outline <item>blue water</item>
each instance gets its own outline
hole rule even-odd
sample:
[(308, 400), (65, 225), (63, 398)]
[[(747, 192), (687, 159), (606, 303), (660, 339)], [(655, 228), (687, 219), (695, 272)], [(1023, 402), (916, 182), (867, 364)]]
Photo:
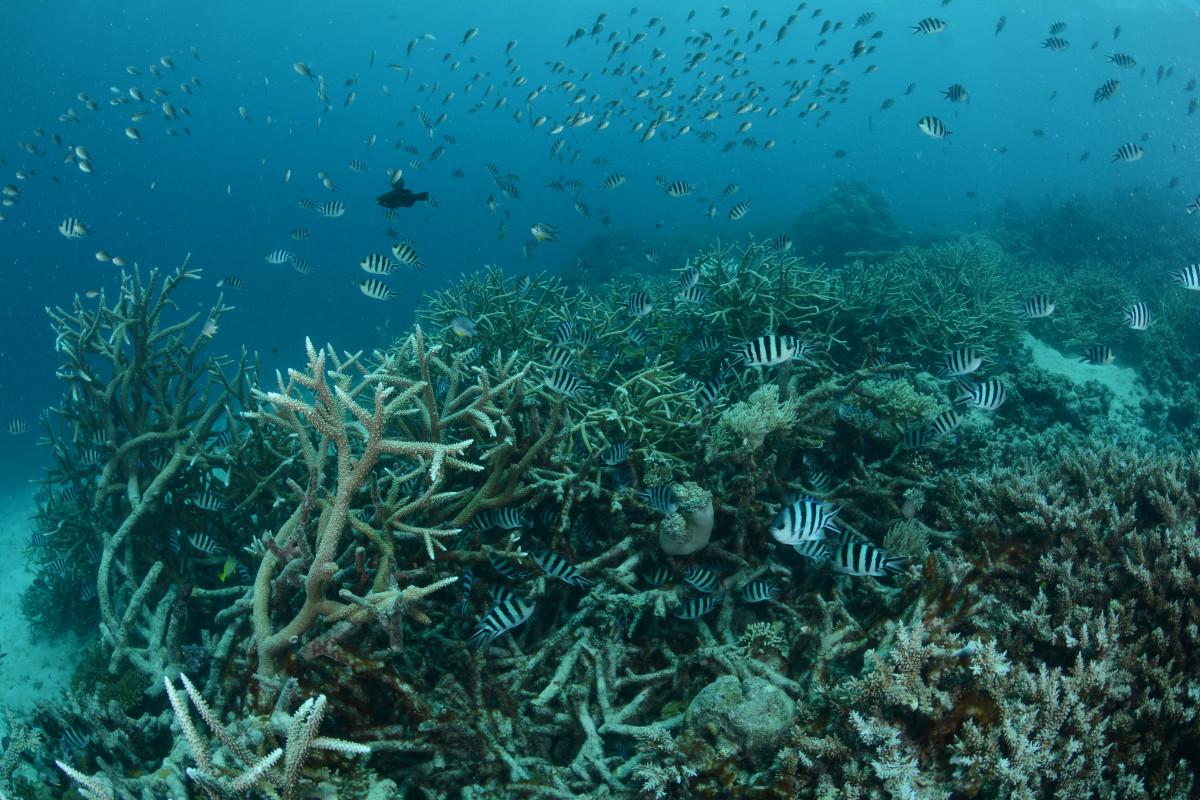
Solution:
[[(984, 223), (1002, 202), (1030, 205), (1078, 196), (1100, 202), (1127, 194), (1149, 195), (1151, 207), (1176, 215), (1198, 190), (1194, 178), (1196, 119), (1181, 88), (1196, 71), (1194, 44), (1200, 23), (1194, 3), (808, 4), (781, 45), (773, 44), (790, 3), (739, 5), (727, 19), (712, 4), (6, 3), (0, 45), (7, 62), (0, 125), (3, 183), (19, 183), (23, 200), (0, 223), (4, 336), (0, 336), (0, 416), (30, 423), (56, 399), (51, 336), (43, 308), (69, 302), (74, 292), (116, 286), (116, 269), (92, 256), (100, 247), (141, 267), (175, 268), (189, 252), (206, 279), (183, 294), (184, 310), (205, 312), (218, 293), (214, 283), (226, 274), (251, 284), (227, 297), (239, 309), (223, 318), (213, 348), (259, 351), (267, 367), (297, 364), (305, 335), (348, 349), (372, 348), (404, 330), (422, 290), (491, 262), (512, 270), (563, 270), (593, 236), (612, 236), (627, 244), (631, 270), (647, 267), (640, 253), (679, 232), (735, 239), (753, 233), (770, 237), (839, 181), (862, 180), (886, 197), (902, 224), (915, 231), (968, 230)], [(771, 22), (745, 49), (742, 82), (727, 77), (727, 94), (758, 85), (762, 108), (749, 135), (778, 145), (720, 153), (742, 119), (728, 112), (712, 125), (680, 119), (646, 144), (630, 128), (653, 115), (635, 91), (662, 88), (658, 71), (678, 82), (663, 106), (675, 110), (696, 87), (696, 72), (684, 72), (685, 36), (756, 28), (752, 8)], [(815, 98), (811, 87), (798, 104), (784, 108), (785, 81), (819, 78), (821, 66), (847, 57), (861, 31), (842, 31), (816, 50), (817, 30), (825, 18), (848, 23), (870, 7), (878, 16), (864, 31), (883, 30), (877, 52), (837, 66), (828, 83), (850, 82), (843, 104)], [(387, 252), (389, 227), (415, 239), (428, 269), (395, 282), (400, 302), (371, 302), (350, 282), (363, 276), (356, 262), (369, 252)], [(529, 127), (530, 110), (555, 120), (586, 107), (598, 117), (611, 100), (627, 111), (605, 131), (568, 130), (566, 152), (581, 150), (578, 164), (548, 160), (551, 126)], [(109, 106), (110, 87), (165, 88), (192, 116), (168, 123), (155, 108), (138, 126), (146, 140), (135, 144), (121, 133), (138, 104)], [(404, 167), (411, 188), (430, 191), (441, 207), (404, 209), (401, 222), (387, 224), (371, 199), (386, 188), (385, 167)], [(736, 181), (754, 211), (740, 222), (704, 217), (707, 199)], [(428, 163), (432, 144), (413, 112), (414, 105), (450, 118), (437, 129), (458, 139), (441, 161)], [(589, 206), (611, 213), (611, 229), (572, 210), (570, 193), (554, 193), (544, 186), (555, 178), (581, 180)], [(626, 40), (658, 14), (667, 28), (609, 62), (608, 33)], [(520, 202), (501, 198), (481, 165), (489, 161), (522, 177)], [(262, 254), (286, 246), (319, 269), (310, 277), (264, 263)], [(529, 225), (542, 220), (560, 227), (560, 243), (521, 255)], [(318, 220), (296, 205), (301, 198), (343, 200), (350, 210), (341, 220)], [(1146, 158), (1133, 166), (1109, 163), (1109, 154), (1146, 133)], [(298, 60), (328, 78), (331, 109), (326, 114), (312, 83), (292, 71)], [(668, 199), (654, 185), (655, 175), (697, 183), (693, 198)], [(48, 137), (89, 148), (96, 172), (88, 177)], [(1063, 20), (1073, 47), (1054, 53), (1038, 46), (1051, 22)], [(0, 443), (0, 461), (28, 465), (32, 436)], [(923, 114), (938, 114), (953, 132), (949, 141), (934, 141), (915, 129)], [(908, 28), (924, 15), (946, 18), (950, 28), (938, 36), (912, 36)], [(568, 35), (608, 11), (606, 31), (565, 48)], [(86, 240), (68, 241), (55, 231), (69, 215), (93, 230)], [(1095, 106), (1091, 92), (1108, 77), (1120, 77), (1120, 95)], [(673, 135), (684, 120), (719, 134), (713, 142)], [(529, 84), (515, 89), (503, 55), (507, 41)], [(939, 95), (951, 82), (968, 86), (970, 104), (951, 105)], [(610, 196), (595, 188), (611, 172), (624, 172), (630, 181)], [(1115, 51), (1137, 54), (1138, 69), (1119, 70), (1103, 58)], [(580, 107), (558, 85), (564, 78), (597, 97)], [(813, 98), (833, 113), (822, 122), (796, 115)], [(392, 146), (401, 139), (421, 147), (424, 170)], [(607, 65), (638, 65), (651, 77), (602, 74)], [(160, 80), (146, 73), (161, 55), (176, 61)], [(293, 242), (286, 235), (297, 225), (313, 230), (311, 242)], [(346, 79), (357, 77), (357, 101), (345, 108)], [(203, 84), (191, 97), (177, 85), (196, 75)], [(81, 107), (79, 91), (99, 100), (98, 114)], [(549, 87), (527, 110), (524, 98), (535, 86)], [(315, 175), (325, 169), (338, 183), (334, 194)], [(496, 235), (502, 212), (510, 212), (506, 239)], [(1157, 83), (1155, 68), (1175, 66), (1174, 76)], [(362, 158), (372, 170), (360, 175), (345, 166)], [(83, 120), (59, 123), (58, 116), (73, 107)], [(29, 155), (16, 146), (33, 141), (45, 155)], [(467, 27), (479, 27), (475, 40), (458, 45)], [(484, 207), (493, 193), (502, 210), (494, 216)], [(29, 181), (13, 181), (16, 169), (35, 170)], [(997, 16), (1008, 16), (1004, 32), (993, 35)], [(409, 58), (404, 47), (430, 32)], [(489, 83), (497, 91), (471, 109)], [(496, 97), (508, 96), (506, 108), (493, 110)]]

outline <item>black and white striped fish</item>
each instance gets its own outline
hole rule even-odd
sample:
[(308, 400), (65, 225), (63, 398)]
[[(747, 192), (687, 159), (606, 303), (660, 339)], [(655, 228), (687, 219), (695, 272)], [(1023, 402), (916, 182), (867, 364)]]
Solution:
[(1113, 53), (1106, 58), (1108, 62), (1123, 68), (1134, 68), (1137, 64), (1136, 60), (1130, 55), (1123, 53)]
[(556, 367), (547, 371), (543, 380), (543, 385), (554, 393), (570, 397), (575, 395), (582, 389), (582, 382), (564, 367)]
[(997, 379), (993, 378), (976, 385), (965, 387), (963, 393), (954, 401), (959, 404), (968, 403), (983, 410), (995, 411), (1005, 402), (1007, 394), (1003, 384)]
[(315, 267), (304, 259), (297, 256), (292, 262), (292, 266), (295, 271), (303, 275), (310, 275), (315, 271)]
[(943, 32), (947, 26), (945, 21), (934, 17), (928, 17), (920, 20), (916, 25), (911, 26), (913, 35), (922, 34), (929, 35)]
[(367, 163), (359, 159), (355, 159), (348, 162), (348, 167), (351, 171), (359, 173), (364, 173), (368, 171), (369, 167)]
[(643, 328), (637, 327), (632, 327), (627, 333), (627, 338), (630, 343), (636, 347), (641, 347), (647, 343), (649, 336)]
[(683, 289), (676, 295), (676, 299), (686, 304), (693, 305), (697, 305), (705, 303), (708, 299), (706, 293), (698, 286), (693, 286)]
[(955, 377), (969, 374), (975, 372), (982, 365), (983, 359), (982, 355), (972, 347), (963, 347), (947, 354), (939, 367), (938, 375), (944, 377)]
[(188, 537), (188, 543), (196, 550), (207, 555), (219, 555), (224, 553), (224, 550), (216, 541), (206, 534), (198, 533)]
[(89, 228), (80, 220), (73, 217), (67, 217), (58, 225), (58, 230), (65, 238), (70, 239), (81, 238), (89, 234)]
[(294, 240), (300, 241), (307, 240), (312, 238), (312, 233), (308, 229), (299, 227), (292, 230), (289, 235)]
[(614, 173), (605, 178), (601, 184), (601, 188), (607, 190), (612, 190), (618, 188), (626, 182), (626, 176), (619, 173)]
[(592, 582), (580, 573), (577, 568), (561, 555), (553, 551), (542, 549), (534, 552), (531, 557), (545, 573), (572, 586), (585, 589), (591, 586)]
[(575, 355), (570, 349), (560, 346), (550, 346), (547, 351), (547, 362), (550, 367), (555, 368), (567, 368), (573, 366), (575, 359)]
[(685, 290), (694, 287), (698, 284), (700, 277), (700, 272), (696, 267), (688, 265), (683, 268), (678, 277), (678, 283), (681, 290)]
[(810, 453), (806, 453), (803, 459), (808, 487), (813, 491), (820, 494), (828, 493), (833, 485), (833, 480), (817, 458)]
[(770, 240), (769, 245), (774, 252), (782, 254), (790, 251), (793, 246), (793, 241), (787, 234), (778, 234)]
[(229, 506), (229, 503), (223, 498), (211, 492), (206, 491), (198, 494), (188, 499), (190, 504), (202, 510), (213, 512), (225, 511)]
[(1095, 90), (1093, 98), (1094, 105), (1112, 98), (1119, 92), (1120, 86), (1120, 82), (1115, 79), (1108, 79)]
[(386, 256), (378, 254), (369, 254), (361, 260), (359, 264), (360, 268), (368, 273), (376, 275), (390, 275), (397, 267), (396, 263)]
[(728, 200), (740, 191), (740, 185), (736, 183), (732, 183), (725, 186), (722, 190), (720, 197), (723, 200)]
[(884, 550), (866, 542), (851, 542), (840, 546), (832, 553), (828, 563), (834, 571), (845, 575), (882, 577), (890, 574), (904, 574), (906, 559), (902, 557), (892, 557)]
[(942, 92), (944, 98), (954, 103), (969, 102), (969, 94), (965, 87), (955, 82)]
[(1153, 323), (1153, 316), (1147, 303), (1143, 302), (1138, 302), (1126, 307), (1122, 307), (1121, 311), (1125, 325), (1133, 330), (1143, 331), (1148, 330)]
[(1019, 313), (1029, 319), (1045, 318), (1050, 316), (1056, 308), (1055, 302), (1048, 296), (1044, 294), (1036, 294), (1023, 303), (1019, 308)]
[(825, 539), (825, 531), (838, 531), (834, 521), (841, 508), (813, 498), (802, 498), (780, 509), (769, 528), (772, 537), (781, 544), (794, 545), (804, 541)]
[(821, 566), (831, 557), (831, 549), (824, 541), (818, 540), (806, 540), (793, 545), (793, 549), (800, 555), (812, 562), (814, 566)]
[(596, 342), (597, 335), (594, 329), (589, 326), (581, 326), (576, 330), (576, 343), (581, 347), (588, 347)]
[(400, 297), (399, 293), (393, 290), (380, 280), (376, 278), (367, 278), (354, 282), (363, 294), (373, 299), (382, 300), (396, 300)]
[(721, 399), (725, 384), (723, 375), (719, 374), (705, 382), (700, 383), (697, 389), (697, 398), (699, 407), (703, 409), (718, 402)]
[(1111, 348), (1106, 345), (1093, 345), (1081, 356), (1080, 360), (1088, 364), (1097, 366), (1106, 365), (1113, 363), (1116, 357)]
[(703, 567), (693, 565), (686, 570), (683, 576), (683, 580), (698, 591), (707, 594), (714, 594), (720, 587), (720, 580), (716, 573)]
[(955, 409), (949, 409), (933, 419), (926, 433), (930, 440), (945, 436), (957, 428), (962, 423), (962, 417)]
[(22, 420), (16, 419), (11, 421), (7, 429), (10, 435), (20, 435), (29, 431), (29, 425)]
[(1055, 36), (1064, 32), (1067, 28), (1067, 23), (1064, 21), (1057, 21), (1051, 25), (1048, 32), (1050, 36)]
[(339, 218), (345, 214), (346, 208), (344, 204), (340, 201), (334, 200), (321, 205), (317, 208), (317, 213), (323, 217), (328, 218)]
[(917, 123), (917, 126), (922, 133), (932, 138), (941, 140), (953, 134), (940, 119), (931, 115), (927, 115), (920, 118)]
[(462, 587), (462, 593), (461, 600), (456, 609), (458, 614), (465, 617), (469, 614), (471, 597), (474, 584), (474, 574), (472, 569), (468, 566), (464, 571), (460, 577), (460, 583)]
[(872, 10), (859, 15), (854, 24), (855, 28), (863, 27), (870, 23), (875, 18), (876, 14)]
[(1144, 155), (1144, 151), (1139, 145), (1133, 142), (1129, 142), (1119, 146), (1111, 157), (1111, 162), (1131, 163), (1140, 160)]
[(1052, 51), (1060, 51), (1068, 49), (1070, 45), (1068, 41), (1060, 37), (1052, 36), (1042, 41), (1041, 45), (1043, 49), (1048, 49)]
[(669, 197), (676, 198), (685, 197), (694, 193), (695, 189), (694, 185), (686, 181), (680, 180), (676, 180), (665, 184), (663, 190)]
[(747, 215), (751, 207), (749, 201), (742, 201), (733, 205), (728, 212), (728, 219), (734, 221), (740, 220)]
[(290, 262), (296, 257), (290, 252), (283, 249), (276, 249), (269, 252), (264, 256), (264, 260), (268, 263), (277, 265)]
[(217, 284), (218, 287), (227, 287), (238, 290), (243, 290), (247, 288), (246, 282), (238, 276), (230, 275), (221, 279)]
[(673, 616), (685, 620), (695, 620), (709, 613), (717, 607), (723, 598), (723, 594), (711, 594), (690, 599), (674, 612)]
[(667, 514), (674, 513), (678, 508), (678, 499), (672, 485), (665, 484), (652, 487), (645, 491), (636, 492), (636, 497), (647, 504), (653, 510)]
[(672, 572), (667, 566), (659, 564), (646, 577), (647, 581), (652, 585), (656, 587), (660, 587), (664, 586), (670, 581), (673, 576)]
[(529, 573), (520, 568), (516, 563), (502, 555), (494, 551), (488, 550), (488, 556), (489, 562), (496, 573), (505, 578), (512, 580), (523, 580), (529, 576)]
[(532, 602), (514, 595), (495, 604), (479, 622), (469, 641), (472, 646), (479, 647), (488, 644), (501, 635), (514, 629), (530, 618), (536, 605)]
[(391, 250), (394, 260), (402, 265), (414, 267), (418, 271), (424, 266), (422, 261), (415, 248), (411, 242), (403, 241), (392, 246)]
[(754, 604), (769, 601), (779, 594), (781, 590), (778, 586), (761, 579), (756, 579), (744, 585), (740, 591), (739, 595), (743, 602)]
[(794, 336), (784, 335), (767, 335), (756, 338), (737, 346), (733, 352), (745, 366), (761, 367), (777, 365), (795, 359), (803, 358), (806, 348)]
[(626, 312), (632, 317), (639, 318), (651, 312), (654, 308), (653, 303), (645, 291), (635, 291), (627, 299), (625, 306)]
[(623, 463), (628, 459), (629, 451), (629, 447), (627, 442), (622, 441), (612, 443), (603, 453), (601, 460), (607, 466), (612, 467)]
[(556, 327), (554, 341), (557, 344), (565, 344), (572, 341), (574, 337), (575, 327), (573, 323), (569, 321), (563, 321)]
[(1200, 290), (1200, 264), (1191, 264), (1178, 271), (1171, 273), (1171, 280), (1186, 289), (1195, 291)]

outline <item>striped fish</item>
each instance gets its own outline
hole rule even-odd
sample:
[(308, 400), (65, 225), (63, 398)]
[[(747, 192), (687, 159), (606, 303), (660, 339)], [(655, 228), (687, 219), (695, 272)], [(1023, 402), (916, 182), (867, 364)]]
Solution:
[(882, 577), (890, 574), (904, 574), (906, 558), (900, 557), (890, 557), (885, 550), (866, 542), (853, 542), (841, 545), (832, 554), (828, 563), (834, 571), (845, 575)]
[(367, 163), (361, 160), (356, 159), (350, 161), (348, 164), (348, 168), (352, 171), (358, 173), (366, 173), (369, 169)]
[(672, 485), (666, 484), (652, 487), (645, 491), (636, 492), (635, 496), (654, 510), (666, 514), (674, 513), (678, 508), (678, 499)]
[(224, 511), (229, 507), (229, 503), (223, 498), (211, 492), (206, 491), (188, 499), (190, 504), (202, 510), (213, 512)]
[(563, 321), (556, 327), (554, 341), (557, 344), (565, 344), (571, 342), (574, 337), (574, 324), (569, 321)]
[(168, 546), (172, 553), (178, 555), (181, 549), (181, 531), (177, 528), (169, 532), (168, 541)]
[(308, 275), (313, 273), (315, 269), (311, 264), (302, 258), (296, 257), (292, 263), (292, 267), (297, 272), (304, 275)]
[(803, 459), (807, 484), (816, 493), (825, 494), (832, 488), (833, 480), (817, 458), (810, 453), (806, 453)]
[(265, 254), (264, 259), (268, 263), (277, 265), (290, 262), (295, 258), (294, 254), (284, 249), (276, 249)]
[(949, 409), (933, 419), (926, 433), (930, 440), (947, 435), (958, 427), (962, 421), (962, 417), (958, 412), (953, 409)]
[(653, 303), (647, 294), (643, 291), (637, 291), (628, 296), (625, 306), (626, 312), (632, 317), (639, 318), (649, 313), (653, 310)]
[(389, 287), (380, 280), (376, 278), (367, 278), (353, 282), (359, 287), (362, 293), (368, 297), (379, 300), (399, 300), (400, 294)]
[(970, 374), (979, 369), (983, 361), (982, 355), (972, 348), (964, 347), (947, 354), (939, 368), (938, 375), (944, 377), (955, 377)]
[(740, 191), (740, 185), (736, 183), (732, 183), (725, 186), (722, 190), (720, 196), (721, 199), (726, 200), (730, 199)]
[(1114, 53), (1107, 57), (1107, 62), (1123, 68), (1134, 68), (1137, 64), (1136, 60), (1130, 55), (1123, 53)]
[(1023, 303), (1019, 308), (1019, 313), (1029, 319), (1045, 318), (1050, 316), (1056, 308), (1055, 302), (1048, 296), (1044, 294), (1036, 294)]
[(666, 565), (657, 565), (647, 577), (647, 581), (652, 585), (656, 587), (660, 587), (664, 586), (670, 581), (673, 576), (672, 572)]
[(718, 375), (705, 382), (700, 383), (697, 389), (697, 398), (699, 407), (703, 409), (718, 402), (721, 399), (725, 384), (723, 375)]
[(627, 333), (627, 340), (636, 347), (640, 347), (648, 342), (648, 335), (644, 329), (636, 327), (633, 327)]
[(1092, 365), (1107, 365), (1113, 363), (1116, 357), (1114, 352), (1106, 345), (1092, 345), (1079, 360)]
[(219, 555), (224, 553), (225, 551), (216, 541), (206, 534), (200, 533), (188, 537), (188, 543), (196, 550), (207, 555)]
[(73, 217), (67, 217), (59, 224), (58, 229), (61, 235), (68, 239), (74, 239), (81, 238), (88, 235), (90, 231), (86, 225), (78, 219)]
[(512, 596), (496, 604), (479, 622), (469, 641), (472, 646), (478, 647), (487, 645), (501, 635), (514, 629), (526, 621), (532, 615), (535, 604), (516, 596)]
[(774, 252), (782, 254), (789, 252), (793, 246), (793, 242), (791, 238), (785, 234), (779, 234), (770, 240), (769, 245)]
[(780, 593), (781, 589), (779, 587), (764, 580), (759, 579), (751, 581), (741, 588), (739, 595), (743, 602), (750, 603), (758, 603), (770, 600)]
[(707, 301), (707, 296), (703, 290), (697, 286), (692, 286), (681, 290), (676, 296), (676, 299), (684, 303), (696, 305), (701, 304)]
[(952, 133), (940, 119), (931, 115), (927, 115), (920, 118), (917, 123), (917, 127), (921, 132), (930, 137), (939, 140), (949, 137)]
[(1106, 100), (1110, 99), (1118, 93), (1120, 88), (1120, 81), (1113, 79), (1108, 79), (1103, 84), (1094, 91), (1093, 102), (1095, 104), (1100, 103)]
[(947, 26), (944, 20), (933, 17), (928, 17), (921, 20), (911, 28), (914, 35), (919, 34), (930, 35), (943, 32)]
[(390, 275), (396, 269), (398, 265), (386, 256), (378, 254), (369, 254), (359, 262), (359, 267), (370, 274), (379, 275)]
[(1143, 331), (1148, 330), (1153, 323), (1153, 316), (1147, 303), (1143, 302), (1138, 302), (1121, 309), (1124, 323), (1132, 330)]
[(698, 591), (707, 594), (715, 594), (720, 587), (720, 579), (713, 571), (699, 566), (693, 565), (686, 570), (683, 576), (683, 580)]
[[(1173, 282), (1178, 284), (1185, 289), (1195, 291), (1200, 290), (1200, 264), (1191, 264), (1178, 271), (1171, 273), (1171, 278)], [(1198, 198), (1198, 204), (1200, 204), (1200, 198)]]
[(559, 346), (551, 346), (547, 352), (547, 361), (550, 367), (565, 368), (571, 367), (574, 363), (575, 359), (574, 353), (565, 347)]
[(691, 598), (672, 614), (677, 618), (685, 620), (695, 620), (709, 613), (717, 607), (723, 598), (723, 594), (712, 594), (699, 597)]
[(760, 367), (777, 365), (798, 358), (803, 358), (806, 348), (794, 336), (778, 335), (768, 335), (756, 338), (737, 346), (733, 353), (747, 366)]
[(628, 442), (613, 442), (603, 453), (601, 459), (605, 465), (611, 467), (624, 463), (628, 459), (629, 451)]
[(344, 204), (340, 201), (335, 200), (326, 203), (322, 205), (317, 209), (317, 213), (323, 217), (328, 218), (339, 218), (345, 214), (346, 208)]
[(217, 283), (217, 287), (228, 287), (237, 290), (243, 290), (247, 288), (246, 282), (238, 276), (231, 275), (223, 278)]
[(460, 582), (462, 586), (462, 598), (456, 609), (457, 613), (461, 616), (468, 616), (470, 609), (470, 604), (471, 596), (474, 584), (474, 572), (469, 566), (460, 577)]
[(1048, 49), (1052, 51), (1060, 51), (1068, 49), (1070, 45), (1068, 41), (1058, 36), (1052, 36), (1042, 41), (1041, 45), (1043, 49)]
[(9, 434), (14, 436), (23, 434), (29, 431), (29, 425), (22, 420), (17, 419), (12, 421), (11, 421), (7, 429)]
[(734, 221), (740, 220), (748, 214), (751, 207), (749, 201), (742, 201), (733, 205), (728, 212), (728, 219)]
[(582, 385), (578, 378), (562, 367), (557, 367), (548, 370), (543, 380), (543, 385), (555, 393), (571, 398), (581, 390)]
[(774, 518), (769, 528), (772, 537), (781, 544), (794, 545), (804, 541), (825, 539), (825, 531), (838, 531), (834, 521), (841, 508), (812, 498), (802, 498), (782, 508)]
[(605, 178), (600, 187), (605, 190), (613, 190), (623, 185), (627, 180), (625, 175), (618, 173), (614, 173)]
[(969, 93), (961, 84), (955, 83), (942, 92), (944, 98), (954, 103), (964, 102), (969, 101)]
[(289, 235), (293, 240), (300, 241), (311, 239), (312, 233), (308, 229), (302, 228), (294, 228)]
[(545, 573), (561, 581), (578, 588), (586, 589), (593, 585), (591, 581), (580, 573), (577, 568), (561, 555), (553, 551), (542, 549), (534, 552), (531, 557)]
[(969, 403), (975, 407), (988, 411), (996, 411), (1006, 400), (1006, 391), (1002, 383), (997, 379), (993, 378), (976, 385), (964, 387), (964, 391), (954, 402), (958, 404)]
[(528, 576), (526, 572), (509, 559), (489, 549), (488, 554), (488, 559), (493, 569), (501, 576), (513, 580), (522, 580)]
[(683, 268), (678, 277), (678, 283), (681, 290), (685, 290), (694, 287), (698, 284), (700, 277), (700, 273), (695, 267), (688, 265)]
[(665, 185), (663, 190), (669, 197), (676, 198), (685, 197), (694, 193), (695, 189), (694, 185), (686, 181), (679, 180), (670, 182)]
[(1111, 162), (1131, 163), (1140, 160), (1144, 155), (1144, 151), (1138, 144), (1131, 142), (1120, 145), (1110, 158)]
[(597, 335), (594, 329), (590, 327), (580, 326), (576, 333), (576, 343), (582, 347), (589, 347), (597, 341)]
[(407, 241), (402, 241), (392, 246), (391, 251), (394, 259), (401, 264), (407, 266), (411, 266), (419, 271), (424, 265), (412, 243)]
[(820, 566), (828, 560), (831, 554), (831, 550), (825, 542), (818, 540), (807, 540), (793, 545), (793, 549), (799, 554), (813, 563), (813, 566)]

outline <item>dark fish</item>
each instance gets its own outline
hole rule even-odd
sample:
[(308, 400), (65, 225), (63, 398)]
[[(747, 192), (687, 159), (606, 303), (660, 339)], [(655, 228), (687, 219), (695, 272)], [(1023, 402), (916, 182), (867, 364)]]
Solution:
[(530, 617), (534, 609), (534, 603), (513, 595), (499, 602), (481, 619), (469, 640), (472, 646), (482, 646), (488, 644), (499, 636), (519, 626)]
[(532, 558), (548, 575), (575, 587), (585, 589), (591, 587), (591, 581), (580, 573), (568, 560), (558, 553), (548, 550), (539, 550), (532, 553)]
[(430, 198), (428, 192), (415, 193), (405, 189), (403, 178), (393, 184), (392, 189), (376, 198), (377, 204), (388, 209), (409, 208), (421, 201), (426, 201)]
[(1114, 79), (1108, 79), (1100, 87), (1095, 90), (1093, 100), (1094, 104), (1110, 99), (1117, 94), (1120, 88), (1120, 82)]
[(758, 603), (767, 601), (772, 599), (781, 591), (779, 587), (764, 580), (754, 580), (743, 586), (739, 593), (742, 600), (747, 603)]
[(678, 508), (679, 502), (672, 485), (667, 484), (652, 487), (646, 491), (637, 492), (636, 496), (654, 510), (667, 514), (674, 513)]
[(928, 17), (919, 21), (916, 25), (912, 26), (912, 34), (924, 34), (928, 35), (943, 32), (946, 28), (946, 24), (943, 20), (932, 17)]
[(1007, 23), (1007, 16), (1001, 16), (998, 20), (995, 26), (995, 30), (994, 35), (997, 36), (1003, 31)]
[(683, 576), (683, 580), (698, 591), (705, 594), (714, 594), (720, 587), (720, 580), (714, 571), (695, 565), (688, 568)]

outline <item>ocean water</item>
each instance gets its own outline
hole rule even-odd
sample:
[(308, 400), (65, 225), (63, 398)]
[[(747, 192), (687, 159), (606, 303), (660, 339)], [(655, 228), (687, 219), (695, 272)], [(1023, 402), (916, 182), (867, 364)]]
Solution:
[[(0, 259), (5, 275), (0, 344), (0, 551), (7, 569), (0, 620), (0, 703), (10, 708), (0, 794), (64, 798), (72, 784), (55, 760), (94, 778), (86, 796), (177, 797), (1195, 797), (1189, 757), (1198, 741), (1194, 694), (1196, 553), (1200, 216), (1195, 2), (602, 4), (11, 2), (0, 11), (7, 73), (0, 105)], [(200, 439), (160, 435), (169, 422), (113, 409), (154, 398), (150, 388), (87, 404), (142, 352), (127, 340), (116, 369), (98, 353), (86, 388), (47, 311), (115, 303), (125, 274), (169, 273), (200, 270), (175, 292), (164, 325), (195, 315), (185, 343), (194, 341), (219, 296), (229, 306), (195, 356), (256, 365)], [(285, 411), (248, 392), (307, 366), (305, 339), (379, 363), (392, 351), (398, 391), (423, 378), (430, 386), (388, 435), (428, 440), (382, 457), (343, 499), (347, 478), (319, 459), (325, 432), (357, 460), (368, 435), (343, 407), (331, 429), (242, 415)], [(260, 780), (226, 741), (215, 766), (187, 749), (161, 683), (186, 671), (255, 760), (308, 728), (371, 748), (305, 752), (304, 769), (262, 764)], [(809, 531), (850, 576), (816, 566), (769, 530), (779, 511), (807, 496), (839, 509), (850, 538)], [(420, 435), (407, 426), (482, 373), (496, 386), (521, 368), (522, 392)], [(360, 260), (408, 238), (424, 263), (381, 278), (393, 299), (366, 297)], [(1006, 393), (994, 415), (938, 368), (958, 351)], [(1087, 552), (1090, 584), (1108, 588), (1113, 604), (1045, 598), (1077, 577), (1050, 568)], [(311, 583), (329, 603), (295, 626), (290, 648), (262, 641), (310, 609), (296, 579), (324, 557), (337, 577)], [(1155, 679), (1136, 675), (1132, 648), (1162, 617), (1181, 651), (1150, 646)], [(431, 484), (433, 450), (469, 438), (460, 455), (497, 481), (463, 470)], [(541, 577), (512, 600), (483, 598), (507, 576), (492, 552)], [(433, 199), (386, 215), (376, 201), (396, 177)], [(407, 341), (416, 321), (450, 367), (429, 377)], [(340, 497), (355, 518), (331, 555), (315, 556)], [(658, 542), (670, 530), (713, 529), (713, 543), (681, 554)], [(1090, 768), (1068, 763), (1094, 712), (1116, 729), (1085, 745)], [(152, 490), (152, 459), (179, 451), (176, 477)], [(556, 374), (549, 345), (568, 322), (573, 359)], [(736, 600), (749, 581), (770, 580), (780, 592), (765, 604)], [(686, 267), (698, 269), (699, 308), (675, 299)], [(693, 567), (713, 570), (722, 589), (701, 593), (682, 577)], [(1126, 558), (1145, 559), (1146, 590), (1127, 594)], [(1152, 710), (1095, 704), (1132, 686)], [(281, 247), (314, 267), (309, 275), (263, 257)], [(328, 720), (298, 710), (300, 699), (325, 694)], [(1044, 698), (1057, 692), (1088, 710), (1058, 715)], [(671, 484), (683, 511), (638, 493)], [(1039, 293), (1057, 305), (1045, 318), (1019, 309)], [(400, 588), (459, 581), (417, 602)], [(714, 404), (693, 399), (696, 385), (720, 378)], [(1116, 678), (1083, 682), (1075, 656)], [(460, 313), (479, 325), (473, 338), (447, 330)], [(301, 202), (344, 204), (337, 219), (306, 210)], [(467, 287), (491, 266), (504, 278), (472, 293)], [(144, 335), (104, 319), (100, 338)], [(414, 481), (415, 508), (387, 492)], [(1158, 758), (1128, 743), (1137, 734), (1157, 741)], [(952, 133), (930, 137), (917, 124), (927, 116)], [(632, 311), (638, 290), (654, 301), (646, 317)], [(655, 566), (674, 578), (648, 589)], [(1097, 625), (1122, 643), (1094, 643)], [(1014, 525), (1037, 545), (1012, 545)], [(1131, 327), (1128, 308), (1153, 319)]]

